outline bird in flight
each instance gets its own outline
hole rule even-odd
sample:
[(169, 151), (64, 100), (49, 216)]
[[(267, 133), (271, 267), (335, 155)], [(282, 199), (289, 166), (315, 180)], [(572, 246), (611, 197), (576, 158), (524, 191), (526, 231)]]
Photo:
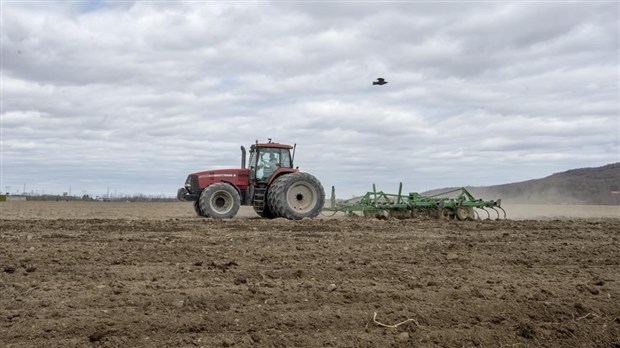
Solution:
[(377, 78), (377, 81), (373, 81), (373, 85), (383, 85), (389, 83), (383, 78)]

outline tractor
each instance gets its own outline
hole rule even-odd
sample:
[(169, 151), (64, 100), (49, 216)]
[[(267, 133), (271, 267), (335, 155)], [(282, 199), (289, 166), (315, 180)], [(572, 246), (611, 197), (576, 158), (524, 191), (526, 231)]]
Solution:
[(188, 175), (184, 186), (177, 191), (177, 198), (182, 201), (193, 201), (194, 210), (198, 216), (219, 219), (231, 218), (236, 215), (241, 205), (251, 205), (258, 215), (265, 218), (276, 218), (280, 217), (292, 220), (316, 217), (324, 207), (325, 195), (323, 187), (319, 180), (309, 173), (300, 172), (293, 164), (296, 146), (272, 142), (270, 138), (266, 144), (257, 142), (250, 146), (249, 159), (246, 169), (246, 149), (241, 145), (241, 169), (222, 169), (197, 172)]

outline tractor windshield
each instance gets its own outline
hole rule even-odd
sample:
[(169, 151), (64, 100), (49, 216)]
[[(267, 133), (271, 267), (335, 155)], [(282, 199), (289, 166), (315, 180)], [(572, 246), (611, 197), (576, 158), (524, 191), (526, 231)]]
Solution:
[[(285, 167), (290, 169), (291, 165), (291, 161), (289, 149), (273, 148), (259, 148), (257, 152), (256, 165), (256, 178), (260, 181), (268, 178), (279, 168)], [(251, 156), (250, 163), (255, 159)]]

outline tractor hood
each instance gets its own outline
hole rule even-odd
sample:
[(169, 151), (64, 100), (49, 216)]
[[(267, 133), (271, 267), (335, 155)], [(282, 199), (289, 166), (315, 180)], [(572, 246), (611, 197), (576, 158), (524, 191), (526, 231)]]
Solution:
[(223, 169), (203, 171), (193, 173), (190, 175), (196, 175), (199, 180), (205, 179), (222, 178), (234, 178), (240, 175), (249, 175), (249, 169), (242, 169), (236, 168), (234, 169)]
[(179, 200), (186, 201), (194, 201), (198, 200), (202, 190), (213, 183), (224, 182), (231, 184), (239, 191), (247, 189), (249, 182), (249, 169), (242, 169), (237, 168), (233, 169), (221, 169), (196, 172), (188, 175), (184, 186), (178, 190), (177, 196)]
[(248, 186), (249, 176), (249, 169), (233, 168), (235, 169), (222, 169), (203, 171), (193, 173), (188, 177), (188, 181), (193, 176), (193, 180), (197, 185), (200, 190), (212, 184), (218, 182), (227, 182), (242, 190)]

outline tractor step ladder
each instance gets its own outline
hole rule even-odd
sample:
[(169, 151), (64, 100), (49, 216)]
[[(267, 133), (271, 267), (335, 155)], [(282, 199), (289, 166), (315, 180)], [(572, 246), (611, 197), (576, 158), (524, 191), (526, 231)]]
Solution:
[(258, 214), (262, 216), (265, 207), (266, 201), (266, 192), (267, 188), (265, 184), (260, 184), (255, 187), (254, 195), (254, 199), (253, 203), (254, 209)]

